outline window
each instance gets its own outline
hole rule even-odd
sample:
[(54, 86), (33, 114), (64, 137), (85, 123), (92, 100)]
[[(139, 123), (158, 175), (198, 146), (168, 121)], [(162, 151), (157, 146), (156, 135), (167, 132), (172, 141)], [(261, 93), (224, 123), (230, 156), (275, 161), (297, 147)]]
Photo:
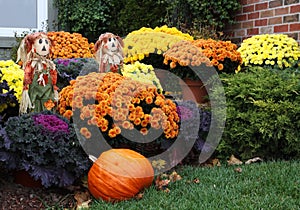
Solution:
[(21, 35), (24, 31), (35, 30), (43, 30), (45, 25), (48, 18), (48, 0), (9, 0), (11, 1), (4, 0), (0, 0), (0, 37), (14, 37), (16, 33)]

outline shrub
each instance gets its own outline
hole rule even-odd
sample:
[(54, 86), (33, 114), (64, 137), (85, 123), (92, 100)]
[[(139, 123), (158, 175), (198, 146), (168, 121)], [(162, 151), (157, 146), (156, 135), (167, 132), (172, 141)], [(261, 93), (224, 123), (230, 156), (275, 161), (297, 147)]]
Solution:
[(276, 159), (280, 158), (287, 159), (300, 157), (300, 133), (298, 132), (300, 129), (300, 95), (300, 74), (295, 72), (290, 69), (280, 71), (276, 69), (257, 67), (251, 67), (248, 71), (232, 75), (224, 74), (220, 75), (222, 81), (224, 85), (227, 104), (227, 118), (224, 133), (221, 141), (217, 149), (217, 154), (228, 156), (232, 154), (239, 156), (244, 159), (251, 158), (254, 156), (259, 156), (266, 159)]
[(120, 34), (125, 35), (132, 31), (137, 30), (143, 26), (147, 26), (153, 28), (165, 24), (165, 20), (164, 18), (166, 14), (166, 9), (167, 3), (164, 1), (150, 0), (146, 1), (132, 0), (125, 0), (124, 3), (124, 7), (120, 9), (120, 12), (118, 13), (118, 17), (114, 17), (118, 23)]
[(203, 26), (209, 27), (212, 29), (222, 30), (227, 24), (233, 23), (235, 13), (240, 7), (239, 0), (220, 0), (216, 1), (194, 0), (168, 0), (167, 15), (166, 17), (169, 25), (174, 26), (182, 30), (182, 29), (187, 28), (187, 29), (194, 28), (200, 31)]
[[(109, 25), (114, 24), (115, 18), (111, 18), (111, 12), (115, 11), (113, 5), (113, 1), (108, 1), (92, 0), (88, 1), (84, 0), (76, 0), (76, 4), (74, 1), (68, 1), (54, 0), (54, 5), (58, 10), (58, 21), (60, 29), (68, 31), (72, 33), (75, 32), (82, 34), (86, 37), (90, 38), (90, 40), (96, 40), (102, 32), (104, 32), (108, 30)], [(116, 8), (119, 5), (115, 5)]]

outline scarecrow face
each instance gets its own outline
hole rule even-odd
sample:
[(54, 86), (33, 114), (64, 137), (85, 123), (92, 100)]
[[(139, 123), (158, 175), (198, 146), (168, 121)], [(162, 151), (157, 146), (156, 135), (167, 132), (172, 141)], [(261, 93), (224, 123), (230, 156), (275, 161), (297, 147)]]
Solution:
[(33, 47), (36, 53), (42, 56), (47, 56), (49, 53), (50, 46), (48, 38), (43, 36), (41, 36), (37, 38), (34, 42)]
[(107, 39), (107, 44), (106, 42), (105, 46), (108, 50), (112, 52), (116, 52), (118, 49), (118, 40), (116, 38), (112, 37), (111, 37)]

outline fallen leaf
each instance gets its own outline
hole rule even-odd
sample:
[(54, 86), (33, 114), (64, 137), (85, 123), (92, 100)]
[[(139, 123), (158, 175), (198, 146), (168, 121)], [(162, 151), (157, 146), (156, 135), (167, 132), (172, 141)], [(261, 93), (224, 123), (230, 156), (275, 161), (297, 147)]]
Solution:
[(139, 200), (143, 198), (144, 194), (145, 193), (140, 193), (142, 192), (139, 193), (134, 197)]
[(262, 162), (263, 161), (260, 157), (256, 157), (251, 159), (250, 159), (245, 162), (245, 164), (249, 164), (257, 162)]
[(171, 189), (167, 188), (163, 190), (164, 192), (169, 193), (171, 191), (169, 190)]
[(200, 180), (198, 178), (194, 178), (196, 179), (193, 179), (193, 183), (197, 183), (196, 184), (200, 183)]
[(89, 204), (92, 200), (91, 199), (86, 201), (82, 203), (80, 204), (82, 205), (77, 205), (76, 210), (80, 210), (89, 209)]
[(230, 159), (227, 161), (228, 165), (240, 165), (244, 163), (238, 159), (233, 155), (231, 155)]
[(155, 186), (157, 190), (165, 190), (170, 182), (171, 181), (167, 178), (165, 177), (169, 177), (165, 174), (164, 174), (157, 176), (157, 177), (155, 181)]
[[(91, 201), (90, 197), (90, 193), (87, 191), (83, 192), (77, 191), (79, 192), (75, 192), (74, 198), (77, 202), (77, 208), (75, 209), (80, 209), (87, 208), (88, 206), (88, 205)], [(83, 207), (86, 206), (87, 206), (87, 207)]]
[(235, 168), (234, 171), (240, 173), (242, 172), (242, 168), (238, 167), (239, 168)]
[(216, 158), (212, 160), (212, 162), (213, 166), (217, 166), (220, 167), (221, 165), (220, 160)]
[(221, 166), (220, 160), (216, 158), (212, 159), (210, 159), (203, 163), (201, 165), (205, 167), (210, 167)]
[(169, 176), (170, 181), (173, 182), (183, 179), (182, 178), (176, 171), (173, 171)]

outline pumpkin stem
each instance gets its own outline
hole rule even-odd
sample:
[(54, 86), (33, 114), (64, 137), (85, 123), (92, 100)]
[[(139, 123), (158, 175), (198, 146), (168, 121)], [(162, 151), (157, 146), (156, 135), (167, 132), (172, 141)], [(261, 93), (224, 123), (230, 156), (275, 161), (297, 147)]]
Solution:
[(97, 159), (95, 156), (91, 155), (89, 155), (89, 159), (93, 162), (95, 162)]

